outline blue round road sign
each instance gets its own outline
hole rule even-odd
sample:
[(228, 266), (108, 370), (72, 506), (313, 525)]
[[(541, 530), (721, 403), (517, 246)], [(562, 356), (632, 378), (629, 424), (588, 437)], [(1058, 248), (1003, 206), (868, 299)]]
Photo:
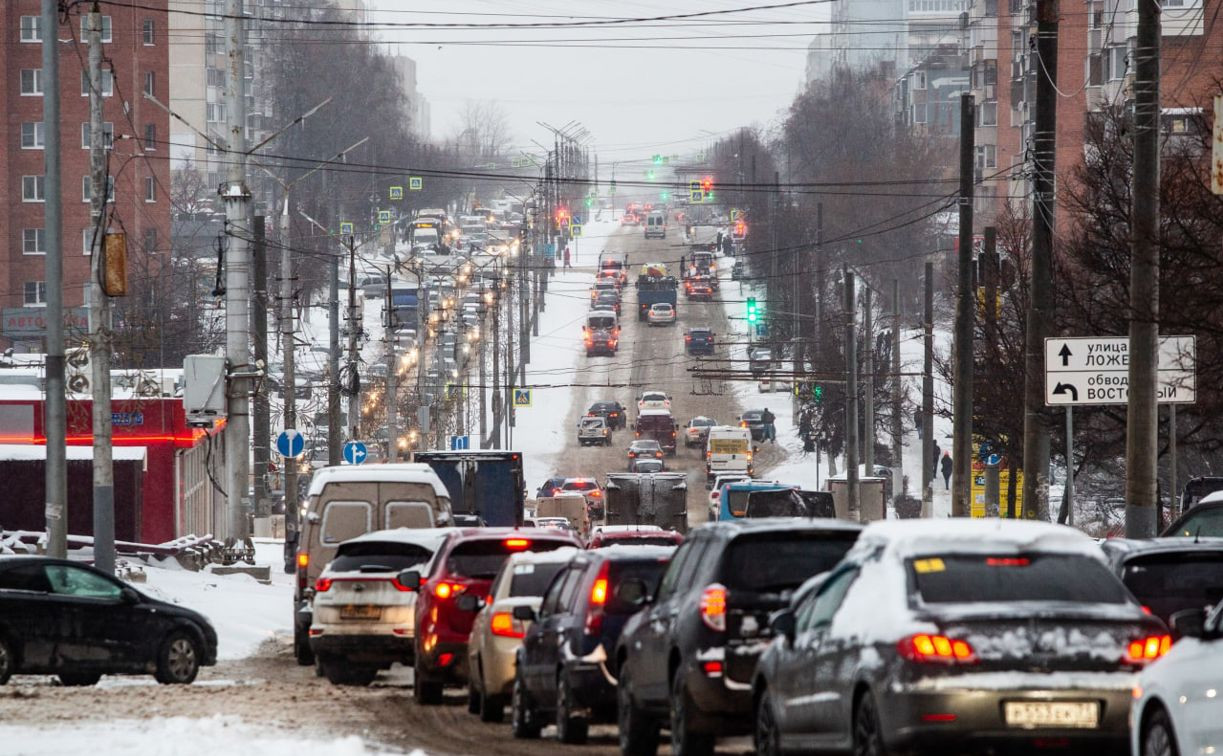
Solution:
[(356, 465), (364, 463), (367, 458), (367, 448), (365, 444), (359, 441), (348, 441), (343, 448), (343, 459), (350, 464)]
[(276, 443), (278, 453), (284, 457), (298, 457), (304, 452), (304, 437), (295, 429), (286, 429), (278, 435)]

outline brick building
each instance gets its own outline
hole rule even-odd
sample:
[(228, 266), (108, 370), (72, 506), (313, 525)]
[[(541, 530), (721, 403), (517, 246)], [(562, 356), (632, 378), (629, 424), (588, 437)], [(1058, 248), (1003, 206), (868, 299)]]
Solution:
[[(0, 183), (0, 308), (0, 345), (38, 350), (43, 336), (37, 309), (45, 306), (44, 158), (42, 38), (39, 0), (5, 0), (0, 6), (5, 38), (0, 46), (0, 98), (7, 115), (0, 122), (0, 165), (6, 173)], [(147, 92), (163, 102), (168, 101), (169, 69), (165, 11), (103, 5), (103, 61), (104, 120), (113, 145), (108, 165), (113, 184), (111, 229), (127, 232), (130, 267), (140, 269), (146, 255), (156, 258), (167, 254), (170, 236), (169, 168), (166, 147), (170, 116), (143, 96)], [(83, 14), (88, 5), (80, 4), (56, 30), (59, 46), (63, 269), (65, 308), (78, 308), (84, 304), (84, 291), (89, 275), (89, 97), (84, 71), (88, 53), (82, 37)], [(146, 0), (140, 5), (165, 8), (166, 0)], [(137, 292), (141, 281), (128, 281)]]

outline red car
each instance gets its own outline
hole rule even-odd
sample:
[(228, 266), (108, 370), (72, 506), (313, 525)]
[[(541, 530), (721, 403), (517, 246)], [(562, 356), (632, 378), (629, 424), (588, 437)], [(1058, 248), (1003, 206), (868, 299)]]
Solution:
[(694, 282), (687, 285), (686, 290), (687, 298), (691, 301), (712, 301), (713, 295), (713, 289), (708, 283), (700, 282)]
[(479, 602), (464, 601), (460, 608), (460, 597), (467, 595), (481, 599), (490, 593), (491, 583), (510, 554), (525, 551), (543, 552), (565, 547), (582, 547), (577, 539), (560, 530), (541, 528), (463, 528), (451, 533), (424, 569), (401, 572), (399, 579), (404, 586), (418, 591), (415, 620), (414, 698), (418, 704), (441, 704), (444, 686), (461, 686), (467, 683), (467, 644)]
[(620, 546), (677, 546), (685, 540), (683, 534), (654, 525), (609, 525), (596, 527), (587, 545), (587, 549), (592, 549), (615, 545)]

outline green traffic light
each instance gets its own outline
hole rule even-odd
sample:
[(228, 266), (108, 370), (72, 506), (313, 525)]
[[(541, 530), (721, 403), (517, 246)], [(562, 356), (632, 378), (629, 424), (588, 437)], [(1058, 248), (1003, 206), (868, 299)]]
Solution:
[(660, 200), (665, 201), (669, 200), (669, 193), (665, 191), (664, 191), (660, 193)]
[(661, 165), (663, 161), (663, 157), (660, 155), (653, 155), (653, 163), (656, 165)]
[(758, 312), (756, 299), (753, 297), (749, 297), (746, 301), (747, 313), (746, 318), (749, 323), (755, 324), (758, 320)]
[(818, 402), (822, 401), (823, 393), (823, 387), (817, 384), (813, 386), (812, 393), (813, 399)]
[(647, 179), (653, 181), (655, 178), (655, 172), (652, 170), (650, 170), (646, 172)]

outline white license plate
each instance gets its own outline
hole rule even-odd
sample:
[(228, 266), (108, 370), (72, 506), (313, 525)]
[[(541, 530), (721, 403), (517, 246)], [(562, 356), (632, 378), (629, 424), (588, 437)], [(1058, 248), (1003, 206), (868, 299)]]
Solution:
[(342, 619), (361, 619), (365, 620), (374, 619), (379, 619), (381, 615), (381, 608), (373, 605), (348, 605), (341, 608), (340, 615)]
[(1053, 702), (1037, 701), (1007, 701), (1003, 703), (1006, 723), (1009, 727), (1030, 728), (1072, 728), (1093, 729), (1099, 727), (1099, 703), (1094, 701)]

